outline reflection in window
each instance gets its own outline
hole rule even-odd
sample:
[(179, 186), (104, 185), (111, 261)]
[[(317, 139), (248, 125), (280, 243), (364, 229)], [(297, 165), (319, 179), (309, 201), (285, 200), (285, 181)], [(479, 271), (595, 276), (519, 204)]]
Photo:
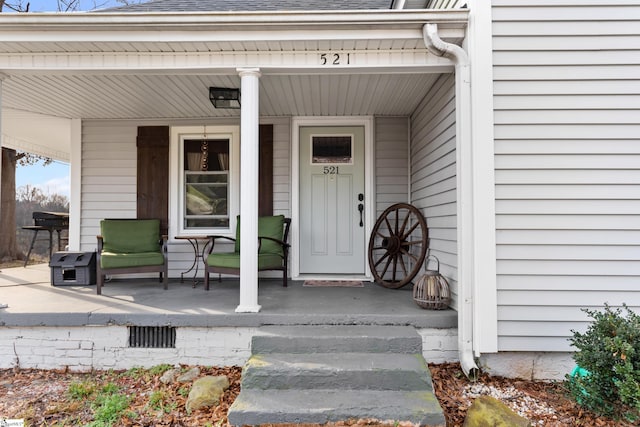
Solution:
[(198, 140), (186, 139), (183, 144), (184, 200), (183, 224), (185, 229), (196, 229), (227, 228), (229, 224), (229, 139)]
[(352, 163), (352, 136), (312, 136), (312, 163), (331, 163), (348, 164)]

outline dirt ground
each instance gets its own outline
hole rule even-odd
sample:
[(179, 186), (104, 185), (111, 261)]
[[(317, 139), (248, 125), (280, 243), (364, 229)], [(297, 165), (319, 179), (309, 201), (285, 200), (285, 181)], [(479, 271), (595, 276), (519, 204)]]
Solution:
[[(240, 390), (241, 367), (200, 367), (202, 375), (225, 375), (229, 378), (231, 386), (226, 392), (220, 404), (215, 407), (187, 414), (184, 408), (189, 386), (177, 383), (166, 385), (159, 381), (162, 369), (149, 370), (135, 369), (117, 372), (111, 371), (87, 373), (74, 373), (59, 371), (31, 370), (0, 370), (0, 419), (25, 419), (25, 426), (75, 426), (82, 425), (105, 426), (109, 424), (95, 422), (97, 401), (102, 390), (114, 390), (126, 396), (127, 406), (121, 417), (111, 425), (120, 426), (221, 426), (227, 425), (227, 412)], [(477, 383), (470, 383), (463, 375), (458, 364), (429, 365), (432, 372), (436, 394), (444, 410), (448, 427), (462, 426), (467, 409), (478, 395), (487, 394), (497, 397), (532, 422), (534, 426), (572, 426), (607, 427), (631, 425), (597, 416), (583, 410), (568, 397), (562, 383), (549, 383), (498, 378), (482, 375)], [(364, 425), (386, 425), (374, 420), (346, 420), (333, 426)], [(405, 423), (395, 423), (400, 426), (411, 424)]]

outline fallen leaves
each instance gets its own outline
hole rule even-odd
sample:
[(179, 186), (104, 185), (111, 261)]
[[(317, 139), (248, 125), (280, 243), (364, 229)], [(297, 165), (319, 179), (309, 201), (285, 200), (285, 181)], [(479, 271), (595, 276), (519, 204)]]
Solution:
[[(152, 370), (138, 369), (126, 371), (103, 371), (88, 373), (75, 373), (47, 370), (0, 370), (0, 417), (13, 418), (24, 418), (32, 425), (62, 426), (87, 424), (93, 420), (93, 413), (88, 402), (92, 398), (80, 399), (71, 399), (68, 392), (72, 384), (92, 384), (98, 390), (110, 383), (118, 387), (119, 392), (128, 396), (130, 403), (127, 413), (117, 424), (124, 427), (153, 426), (180, 427), (185, 426), (227, 426), (227, 411), (240, 391), (241, 367), (200, 367), (200, 376), (226, 375), (231, 386), (224, 394), (220, 404), (212, 408), (195, 411), (190, 415), (186, 414), (185, 405), (191, 384), (183, 384), (176, 382), (165, 384), (160, 381), (162, 373)], [(507, 404), (512, 404), (535, 425), (554, 427), (566, 426), (613, 427), (632, 425), (597, 416), (579, 407), (568, 395), (562, 384), (508, 379), (481, 374), (479, 381), (472, 385), (462, 373), (458, 363), (430, 365), (435, 392), (445, 413), (448, 427), (462, 426), (468, 409), (475, 396), (482, 394), (496, 395)], [(349, 420), (328, 425), (337, 427), (394, 425), (366, 419), (362, 420)], [(193, 367), (182, 365), (181, 370), (186, 371)]]
[(498, 398), (522, 416), (528, 418), (534, 425), (553, 427), (569, 426), (610, 427), (632, 426), (620, 420), (613, 420), (585, 411), (570, 398), (562, 382), (549, 382), (518, 380), (489, 376), (482, 373), (477, 383), (471, 383), (462, 373), (459, 364), (455, 363), (429, 365), (433, 380), (435, 393), (445, 413), (448, 427), (458, 427), (463, 425), (467, 410), (470, 406), (474, 398), (480, 395), (489, 395)]
[[(95, 389), (100, 390), (104, 385), (111, 384), (116, 385), (119, 392), (129, 397), (130, 403), (126, 416), (121, 418), (117, 425), (126, 426), (165, 426), (226, 425), (228, 408), (235, 399), (240, 390), (241, 367), (200, 367), (201, 375), (226, 375), (231, 385), (224, 394), (220, 404), (213, 408), (193, 412), (190, 416), (186, 413), (185, 405), (190, 385), (176, 382), (169, 384), (162, 384), (159, 380), (160, 375), (150, 375), (147, 370), (125, 371), (112, 371), (85, 373), (72, 373), (61, 371), (31, 370), (8, 370), (0, 371), (0, 417), (13, 418), (24, 418), (31, 425), (83, 425), (93, 421), (93, 412), (85, 400), (75, 400), (69, 397), (68, 390), (72, 384), (92, 382), (96, 384)], [(158, 400), (159, 392), (163, 398), (161, 404), (153, 401), (153, 397)]]

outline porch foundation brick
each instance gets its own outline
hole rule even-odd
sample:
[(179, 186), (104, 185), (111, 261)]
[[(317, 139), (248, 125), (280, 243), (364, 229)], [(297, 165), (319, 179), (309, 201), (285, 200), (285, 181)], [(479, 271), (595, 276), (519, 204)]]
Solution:
[(175, 364), (180, 363), (210, 365), (243, 365), (250, 357), (251, 338), (258, 329), (253, 327), (224, 327), (220, 328), (186, 327), (179, 327), (176, 332), (176, 348), (128, 348), (128, 331), (126, 326), (91, 326), (66, 328), (33, 326), (35, 327), (0, 327), (0, 369), (16, 367), (50, 369), (67, 368), (73, 371), (88, 371), (94, 369), (128, 369), (134, 367), (149, 367), (161, 364)]
[(458, 338), (457, 329), (453, 328), (446, 329), (417, 329), (422, 339), (422, 353), (424, 358), (430, 363), (438, 363), (457, 362), (459, 358), (458, 355)]
[(490, 374), (510, 378), (517, 378), (539, 380), (563, 380), (566, 374), (570, 373), (575, 365), (572, 357), (572, 353), (567, 352), (549, 353), (519, 352), (503, 352), (499, 353), (482, 355), (479, 360), (479, 367)]
[[(128, 327), (111, 325), (106, 326), (50, 327), (39, 326), (27, 327), (0, 327), (0, 370), (13, 367), (51, 369), (67, 368), (73, 371), (88, 371), (94, 369), (128, 369), (134, 367), (149, 367), (161, 364), (173, 364), (182, 363), (196, 365), (243, 366), (251, 356), (251, 341), (253, 336), (260, 333), (258, 327), (178, 327), (176, 331), (176, 348), (128, 348)], [(457, 360), (457, 331), (453, 329), (420, 329), (419, 331), (423, 345), (423, 354), (428, 362), (441, 363)]]

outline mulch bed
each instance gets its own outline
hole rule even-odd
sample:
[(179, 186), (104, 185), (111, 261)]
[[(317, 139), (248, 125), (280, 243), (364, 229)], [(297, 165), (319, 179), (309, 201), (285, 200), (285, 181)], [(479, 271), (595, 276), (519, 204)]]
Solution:
[[(218, 406), (187, 414), (185, 408), (188, 385), (176, 383), (165, 385), (159, 381), (160, 375), (150, 374), (147, 370), (111, 371), (84, 373), (30, 369), (0, 370), (0, 418), (24, 418), (28, 426), (56, 426), (85, 425), (94, 420), (89, 397), (85, 400), (71, 399), (68, 392), (70, 385), (85, 382), (95, 383), (98, 389), (107, 383), (114, 384), (130, 399), (129, 412), (135, 416), (121, 418), (116, 425), (121, 426), (223, 426), (227, 424), (227, 410), (240, 391), (241, 367), (200, 367), (202, 375), (227, 375), (231, 385)], [(462, 426), (468, 408), (478, 394), (489, 394), (499, 398), (537, 426), (579, 426), (600, 427), (631, 426), (623, 422), (604, 418), (583, 410), (569, 398), (562, 383), (551, 383), (508, 379), (481, 374), (478, 383), (470, 383), (462, 373), (458, 363), (430, 365), (436, 394), (445, 413), (448, 427)], [(344, 422), (332, 423), (333, 426), (384, 425), (374, 420), (349, 420)], [(154, 391), (156, 398), (155, 404), (151, 403)], [(159, 403), (157, 396), (163, 396)], [(402, 426), (408, 423), (398, 423)]]
[(463, 374), (458, 363), (429, 365), (432, 375), (436, 395), (445, 413), (448, 427), (462, 426), (468, 409), (477, 395), (482, 394), (491, 395), (501, 400), (515, 411), (531, 421), (532, 425), (553, 427), (560, 426), (612, 427), (632, 426), (632, 424), (621, 421), (598, 416), (581, 408), (569, 395), (567, 390), (562, 382), (546, 382), (511, 379), (490, 376), (482, 372), (476, 384), (471, 384)]

